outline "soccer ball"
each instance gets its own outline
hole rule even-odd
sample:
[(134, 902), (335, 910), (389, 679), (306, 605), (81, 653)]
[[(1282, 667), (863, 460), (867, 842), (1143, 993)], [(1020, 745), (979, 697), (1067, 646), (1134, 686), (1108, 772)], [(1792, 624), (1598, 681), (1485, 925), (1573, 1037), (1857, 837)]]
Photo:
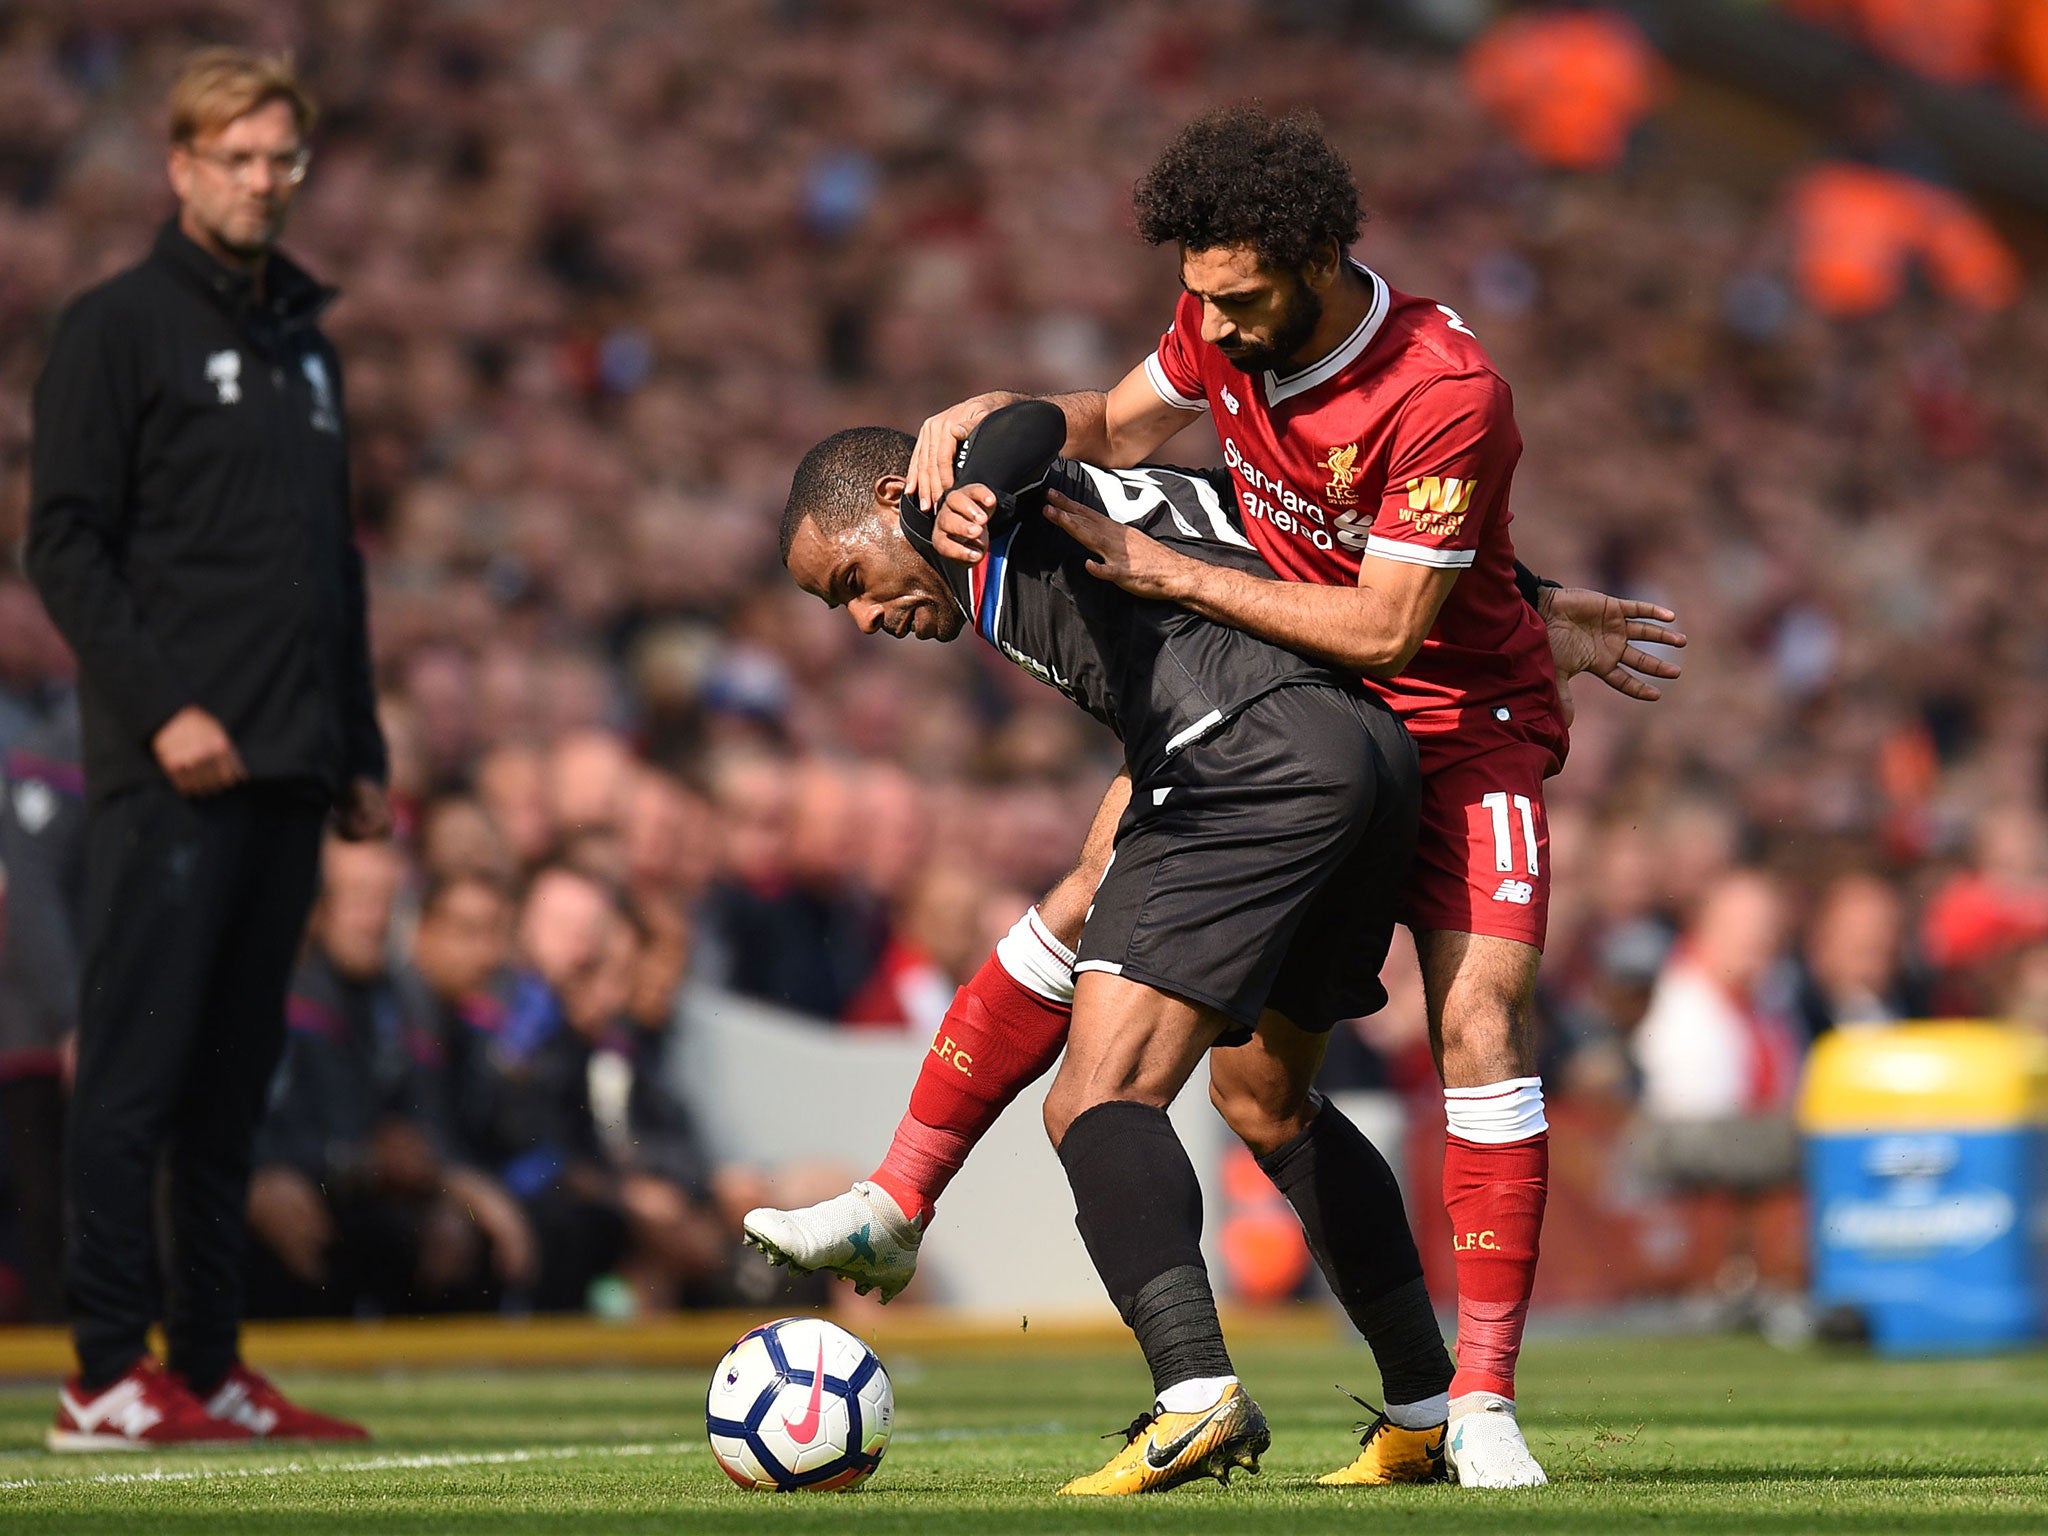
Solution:
[(878, 1358), (863, 1341), (832, 1323), (813, 1317), (787, 1317), (758, 1327), (743, 1336), (720, 1361), (709, 1383), (706, 1418), (711, 1449), (722, 1470), (741, 1488), (763, 1491), (826, 1491), (850, 1488), (868, 1477), (879, 1464), (889, 1439), (893, 1414), (893, 1388)]

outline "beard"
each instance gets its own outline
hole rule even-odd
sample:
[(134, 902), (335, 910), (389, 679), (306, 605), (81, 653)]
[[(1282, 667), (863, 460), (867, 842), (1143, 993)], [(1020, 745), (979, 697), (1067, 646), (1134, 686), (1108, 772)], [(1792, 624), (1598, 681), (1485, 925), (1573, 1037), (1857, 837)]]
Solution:
[(208, 234), (221, 248), (242, 261), (251, 261), (267, 256), (276, 245), (283, 223), (283, 210), (235, 209), (214, 220), (200, 219)]
[(1226, 361), (1245, 375), (1256, 376), (1268, 371), (1278, 371), (1306, 346), (1323, 318), (1324, 306), (1319, 294), (1298, 278), (1270, 340), (1262, 345), (1224, 353)]

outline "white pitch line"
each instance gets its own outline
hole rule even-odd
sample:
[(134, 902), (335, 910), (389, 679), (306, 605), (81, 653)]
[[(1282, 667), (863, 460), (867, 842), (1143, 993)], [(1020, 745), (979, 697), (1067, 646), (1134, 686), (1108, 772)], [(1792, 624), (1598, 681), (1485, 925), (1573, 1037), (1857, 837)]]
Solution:
[(0, 1491), (43, 1487), (100, 1485), (109, 1486), (279, 1477), (304, 1473), (369, 1473), (402, 1470), (452, 1469), (595, 1458), (639, 1457), (698, 1453), (704, 1448), (687, 1442), (675, 1445), (633, 1444), (614, 1446), (564, 1446), (496, 1452), (391, 1455), (350, 1462), (295, 1462), (251, 1467), (220, 1466), (175, 1470), (155, 1469), (131, 1473), (101, 1473), (86, 1477), (19, 1478), (0, 1481)]
[[(78, 1477), (17, 1478), (0, 1480), (0, 1492), (41, 1488), (189, 1483), (228, 1479), (267, 1479), (310, 1473), (350, 1474), (413, 1470), (434, 1470), (578, 1460), (701, 1454), (706, 1447), (688, 1441), (670, 1444), (575, 1445), (493, 1452), (389, 1455), (348, 1462), (299, 1461), (250, 1467), (224, 1466), (169, 1470), (159, 1468), (129, 1473), (107, 1472)], [(898, 1432), (892, 1440), (903, 1443), (938, 1442), (1060, 1432), (1064, 1427), (1056, 1422), (1012, 1428), (952, 1428)]]

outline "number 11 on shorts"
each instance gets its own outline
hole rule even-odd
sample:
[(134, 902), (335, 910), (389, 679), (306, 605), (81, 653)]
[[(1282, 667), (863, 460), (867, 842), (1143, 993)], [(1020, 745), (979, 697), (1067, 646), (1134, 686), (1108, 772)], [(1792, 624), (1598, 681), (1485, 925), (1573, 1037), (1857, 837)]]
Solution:
[(1494, 837), (1497, 872), (1509, 872), (1514, 868), (1510, 803), (1518, 814), (1526, 855), (1526, 872), (1531, 875), (1539, 874), (1538, 848), (1530, 796), (1496, 791), (1483, 795), (1481, 803), (1491, 814)]

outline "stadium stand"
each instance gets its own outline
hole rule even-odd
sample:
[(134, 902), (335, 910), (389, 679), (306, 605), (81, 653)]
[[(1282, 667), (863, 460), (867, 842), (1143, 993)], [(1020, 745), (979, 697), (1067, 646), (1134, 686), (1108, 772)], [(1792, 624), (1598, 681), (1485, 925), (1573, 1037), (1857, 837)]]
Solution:
[[(1453, 296), (1512, 384), (1527, 451), (1517, 478), (1516, 546), (1538, 571), (1673, 603), (1692, 639), (1685, 679), (1650, 709), (1580, 686), (1573, 752), (1551, 802), (1556, 878), (1541, 1006), (1560, 1125), (1618, 1146), (1645, 1080), (1635, 1033), (1728, 883), (1767, 872), (1776, 894), (1729, 1009), (1784, 1022), (1791, 1052), (1847, 1014), (1798, 1002), (1803, 985), (2048, 1022), (2048, 836), (2043, 836), (2048, 529), (2037, 508), (2048, 429), (2040, 223), (1915, 175), (1909, 196), (1967, 235), (1899, 234), (1875, 281), (1844, 280), (1801, 239), (1824, 177), (1901, 175), (1910, 125), (1886, 167), (1812, 123), (1680, 77), (1618, 172), (1557, 174), (1530, 160), (1476, 110), (1455, 58), (1333, 24), (1344, 8), (1137, 4), (789, 4), (666, 5), (81, 3), (29, 0), (0, 12), (0, 533), (17, 545), (26, 503), (26, 401), (58, 306), (141, 251), (167, 207), (153, 104), (182, 51), (213, 36), (296, 50), (327, 112), (287, 249), (343, 289), (330, 328), (346, 359), (360, 525), (372, 572), (372, 632), (405, 861), (390, 962), (407, 975), (420, 893), (465, 875), (510, 890), (550, 865), (596, 882), (624, 914), (603, 1036), (657, 1049), (686, 982), (725, 985), (810, 1014), (816, 1028), (918, 1021), (1068, 860), (1114, 762), (1111, 743), (978, 648), (870, 645), (787, 583), (774, 560), (773, 521), (801, 449), (851, 421), (901, 423), (980, 388), (1104, 385), (1151, 348), (1176, 296), (1172, 262), (1129, 235), (1128, 186), (1172, 127), (1224, 96), (1315, 108), (1350, 155), (1373, 212), (1358, 254), (1407, 290)], [(658, 1181), (671, 1262), (642, 1299), (733, 1299), (726, 1246), (765, 1176), (696, 1168)], [(66, 661), (17, 576), (0, 580), (0, 756), (24, 743), (65, 685)], [(1847, 879), (1895, 902), (1891, 962), (1866, 981), (1833, 981), (1818, 897)], [(1562, 1298), (1711, 1285), (1719, 1258), (1652, 1263), (1661, 1216), (1638, 1205), (1625, 1228), (1646, 1258), (1615, 1280), (1558, 1271)], [(1359, 1085), (1430, 1086), (1412, 1039), (1382, 1021), (1360, 1027), (1347, 1057)], [(1557, 1222), (1618, 1223), (1592, 1166), (1560, 1174)], [(611, 1125), (577, 1122), (592, 1159), (631, 1162), (623, 1098)], [(2039, 95), (2041, 8), (2013, 6), (2016, 30)], [(498, 1169), (527, 1147), (471, 1150)], [(1171, 451), (1212, 458), (1199, 430)]]

